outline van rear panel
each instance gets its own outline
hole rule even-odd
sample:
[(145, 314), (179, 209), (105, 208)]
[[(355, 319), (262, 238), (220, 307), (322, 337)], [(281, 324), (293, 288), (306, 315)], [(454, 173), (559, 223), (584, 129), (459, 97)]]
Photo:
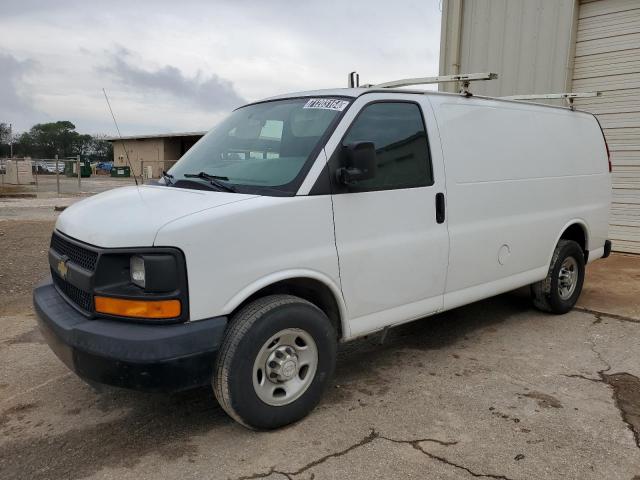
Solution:
[(598, 123), (592, 115), (563, 109), (512, 102), (430, 95), (439, 127), (446, 169), (448, 224), (450, 236), (450, 261), (446, 293), (467, 291), (470, 295), (458, 295), (456, 303), (480, 298), (484, 293), (474, 287), (498, 281), (502, 291), (544, 278), (556, 242), (567, 225), (577, 222), (583, 226), (587, 239), (586, 249), (602, 248), (607, 237), (609, 208), (611, 199), (611, 184), (606, 150)]

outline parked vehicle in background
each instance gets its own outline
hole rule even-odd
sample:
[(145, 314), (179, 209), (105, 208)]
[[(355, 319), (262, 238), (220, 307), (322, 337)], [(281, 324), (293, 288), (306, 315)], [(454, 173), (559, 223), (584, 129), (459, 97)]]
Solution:
[(32, 172), (40, 174), (49, 173), (45, 163), (43, 162), (45, 161), (32, 161)]
[(53, 281), (34, 290), (34, 301), (40, 324), (51, 348), (77, 374), (87, 380), (142, 390), (179, 390), (211, 383), (219, 403), (236, 421), (253, 428), (275, 428), (301, 419), (316, 406), (332, 375), (339, 343), (530, 284), (535, 306), (558, 315), (570, 311), (582, 290), (586, 263), (609, 255), (611, 245), (607, 239), (611, 184), (607, 147), (596, 119), (590, 114), (553, 107), (432, 92), (367, 88), (350, 88), (285, 95), (241, 107), (193, 146), (165, 176), (161, 184), (115, 189), (74, 204), (59, 216), (48, 252)]
[[(31, 160), (33, 173), (44, 174), (56, 174), (56, 160)], [(64, 163), (61, 159), (58, 162), (58, 172), (63, 172), (64, 168)]]

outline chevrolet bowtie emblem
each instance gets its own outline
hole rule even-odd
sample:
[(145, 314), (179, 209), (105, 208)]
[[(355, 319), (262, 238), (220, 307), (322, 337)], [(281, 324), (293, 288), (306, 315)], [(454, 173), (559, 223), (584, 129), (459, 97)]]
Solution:
[(66, 264), (66, 260), (62, 259), (57, 263), (57, 268), (58, 272), (63, 279), (66, 279), (68, 268)]

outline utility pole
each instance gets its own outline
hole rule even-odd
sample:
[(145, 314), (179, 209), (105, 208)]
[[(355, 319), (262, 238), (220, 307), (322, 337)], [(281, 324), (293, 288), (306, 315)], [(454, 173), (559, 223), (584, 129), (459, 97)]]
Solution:
[(77, 164), (78, 172), (77, 170), (78, 180), (78, 191), (80, 194), (81, 188), (81, 164), (80, 155), (78, 155), (77, 158)]
[(9, 126), (9, 133), (10, 151), (10, 158), (12, 158), (13, 154), (13, 146), (12, 127), (12, 123), (10, 123)]

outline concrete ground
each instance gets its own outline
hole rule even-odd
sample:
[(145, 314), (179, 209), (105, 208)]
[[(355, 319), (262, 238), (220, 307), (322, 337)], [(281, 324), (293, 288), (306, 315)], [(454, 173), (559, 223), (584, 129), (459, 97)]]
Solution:
[[(74, 375), (53, 355), (38, 332), (29, 299), (31, 285), (46, 272), (46, 250), (55, 212), (46, 207), (37, 221), (0, 220), (0, 293), (5, 300), (0, 305), (0, 473), (1, 479), (153, 479), (162, 478), (281, 479), (370, 478), (497, 479), (640, 479), (640, 257), (619, 255), (591, 264), (579, 308), (564, 316), (542, 314), (532, 309), (524, 289), (393, 329), (382, 346), (378, 335), (342, 346), (335, 378), (319, 407), (302, 422), (274, 432), (251, 432), (231, 421), (217, 405), (209, 388), (172, 395), (152, 395), (107, 388), (97, 393)], [(22, 262), (19, 253), (30, 252)]]

